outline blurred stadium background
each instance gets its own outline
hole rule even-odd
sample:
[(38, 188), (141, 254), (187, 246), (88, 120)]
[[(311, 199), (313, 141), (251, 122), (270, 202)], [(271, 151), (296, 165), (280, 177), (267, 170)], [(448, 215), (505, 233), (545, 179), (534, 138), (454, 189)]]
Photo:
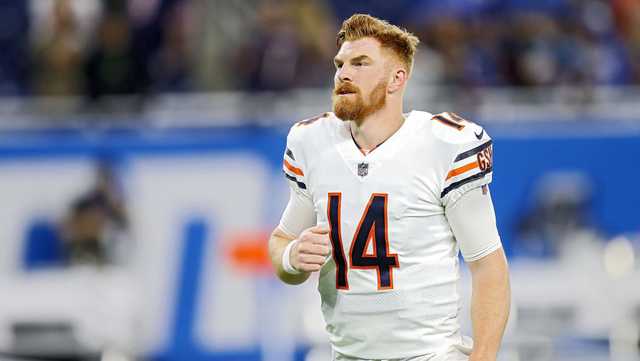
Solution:
[[(405, 107), (433, 112), (454, 111), (485, 126), (495, 140), (495, 175), (492, 187), (499, 226), (512, 268), (513, 308), (500, 361), (640, 360), (640, 138), (640, 0), (398, 0), (394, 1), (50, 0), (1, 0), (0, 11), (0, 360), (216, 360), (253, 361), (328, 360), (329, 354), (314, 283), (286, 288), (273, 277), (266, 258), (266, 239), (286, 203), (289, 190), (279, 171), (286, 133), (292, 122), (329, 110), (334, 35), (341, 21), (355, 12), (370, 13), (407, 27), (422, 39)], [(470, 280), (464, 271), (460, 292), (469, 298)]]

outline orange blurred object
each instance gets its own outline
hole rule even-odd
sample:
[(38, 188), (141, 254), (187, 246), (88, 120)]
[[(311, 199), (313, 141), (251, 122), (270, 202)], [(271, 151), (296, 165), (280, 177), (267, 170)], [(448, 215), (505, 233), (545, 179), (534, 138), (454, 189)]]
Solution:
[(225, 253), (232, 266), (242, 271), (256, 275), (273, 274), (273, 270), (268, 250), (268, 241), (270, 232), (264, 231), (249, 231), (247, 232), (236, 233), (226, 237), (224, 244), (228, 246)]

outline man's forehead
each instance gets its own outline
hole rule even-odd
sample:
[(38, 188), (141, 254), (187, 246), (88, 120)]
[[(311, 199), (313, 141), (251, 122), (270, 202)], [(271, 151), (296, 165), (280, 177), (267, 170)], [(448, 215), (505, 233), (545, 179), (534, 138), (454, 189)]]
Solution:
[(373, 38), (366, 37), (361, 39), (350, 41), (345, 41), (340, 48), (336, 56), (336, 58), (340, 59), (363, 55), (376, 56), (380, 54), (381, 47), (379, 41)]

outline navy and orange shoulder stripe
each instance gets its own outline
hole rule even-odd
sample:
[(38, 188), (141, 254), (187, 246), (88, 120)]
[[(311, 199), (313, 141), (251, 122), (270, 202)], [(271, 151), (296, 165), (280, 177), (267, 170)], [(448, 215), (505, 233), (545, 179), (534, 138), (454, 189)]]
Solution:
[(293, 164), (291, 164), (296, 162), (294, 154), (289, 147), (288, 149), (287, 147), (283, 161), (283, 172), (286, 178), (295, 183), (301, 189), (306, 189), (306, 185), (300, 178), (304, 177), (304, 173), (301, 168), (298, 167)]
[(471, 149), (465, 151), (458, 154), (454, 160), (454, 166), (448, 173), (445, 180), (445, 187), (441, 193), (441, 197), (445, 197), (450, 192), (466, 184), (482, 178), (493, 171), (493, 141), (489, 140)]

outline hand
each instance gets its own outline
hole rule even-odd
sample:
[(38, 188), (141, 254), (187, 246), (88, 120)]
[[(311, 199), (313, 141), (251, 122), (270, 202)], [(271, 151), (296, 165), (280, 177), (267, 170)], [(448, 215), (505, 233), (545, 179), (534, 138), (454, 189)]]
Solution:
[(324, 264), (327, 257), (330, 253), (329, 229), (325, 226), (314, 226), (302, 232), (298, 238), (298, 242), (292, 247), (290, 255), (290, 264), (296, 269), (303, 272), (314, 272), (320, 270)]

